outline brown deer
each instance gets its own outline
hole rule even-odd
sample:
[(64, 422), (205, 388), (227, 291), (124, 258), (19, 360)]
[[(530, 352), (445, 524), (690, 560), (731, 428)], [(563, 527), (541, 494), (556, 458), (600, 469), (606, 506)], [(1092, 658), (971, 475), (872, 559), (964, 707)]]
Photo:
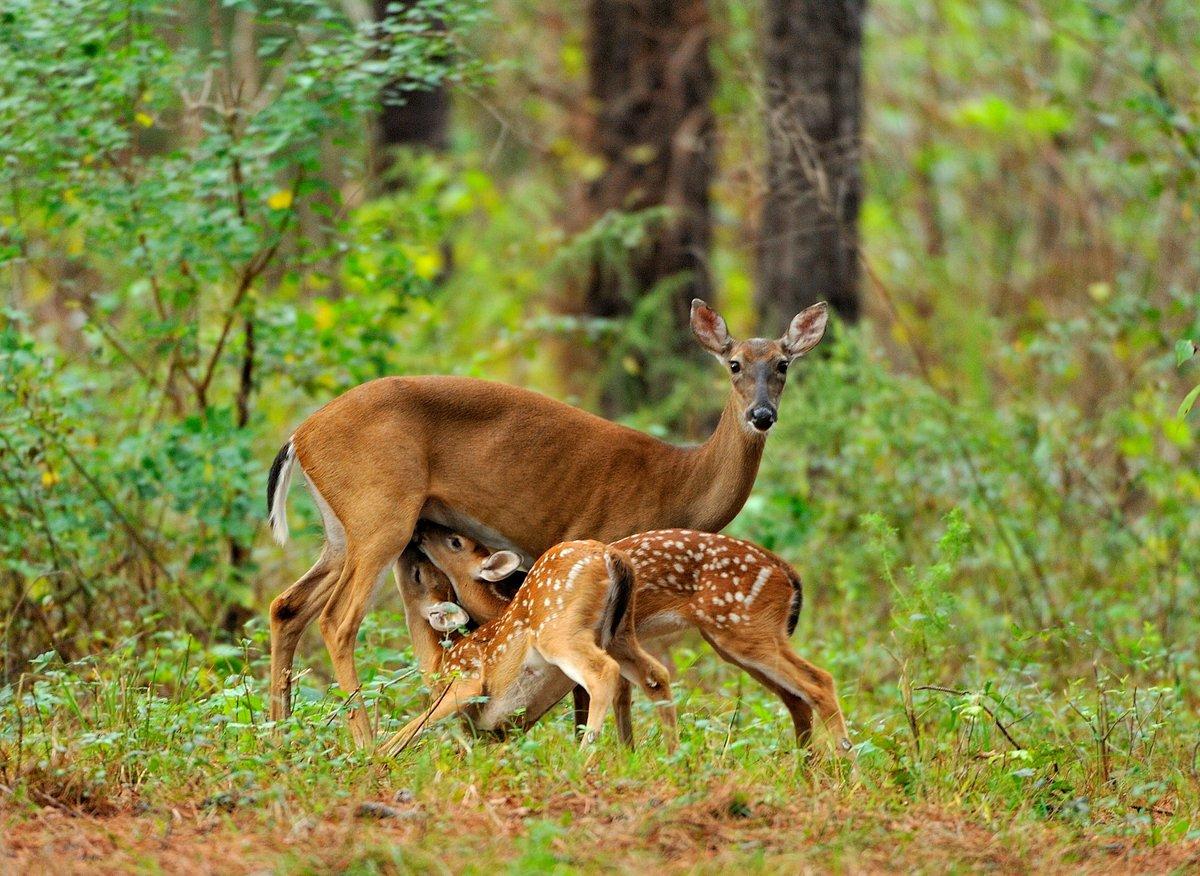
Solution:
[[(786, 561), (759, 546), (724, 535), (674, 529), (642, 533), (616, 541), (610, 547), (629, 555), (637, 574), (634, 624), (639, 640), (651, 649), (664, 649), (687, 628), (695, 628), (723, 659), (741, 668), (782, 699), (792, 719), (798, 743), (807, 748), (811, 734), (813, 709), (819, 714), (842, 754), (852, 750), (831, 674), (796, 655), (788, 640), (797, 625), (802, 599), (800, 578)], [(422, 524), (417, 534), (418, 547), (451, 580), (457, 600), (472, 618), (481, 622), (505, 610), (508, 603), (491, 585), (515, 571), (520, 559), (509, 551), (492, 552), (467, 537), (436, 525)], [(624, 742), (633, 744), (628, 684), (622, 683), (615, 704), (617, 727)]]
[[(590, 695), (583, 745), (595, 741), (622, 677), (641, 686), (660, 707), (668, 749), (675, 748), (675, 715), (667, 670), (640, 648), (633, 630), (634, 570), (626, 554), (595, 541), (575, 541), (557, 545), (535, 562), (517, 596), (497, 615), (466, 636), (455, 636), (447, 648), (418, 649), (418, 663), (434, 695), (432, 705), (384, 744), (384, 753), (394, 754), (404, 747), (426, 726), (454, 714), (464, 714), (479, 730), (496, 730), (513, 721), (528, 727), (578, 684)], [(410, 628), (416, 628), (422, 618), (434, 629), (448, 633), (463, 625), (468, 619), (459, 606), (449, 602), (453, 594), (448, 579), (418, 552), (409, 548), (399, 559), (401, 591)]]
[[(339, 396), (305, 420), (277, 455), (268, 477), (268, 514), (277, 541), (287, 539), (285, 500), (293, 470), (300, 469), (321, 514), (326, 540), (317, 564), (271, 603), (271, 717), (278, 720), (290, 712), (291, 667), (301, 632), (317, 616), (339, 685), (352, 698), (360, 691), (353, 649), (370, 597), (405, 548), (419, 519), (442, 523), (488, 544), (516, 551), (527, 563), (559, 542), (583, 537), (609, 541), (637, 532), (670, 525), (716, 532), (740, 511), (755, 481), (767, 433), (774, 423), (789, 364), (820, 342), (828, 318), (825, 304), (814, 305), (795, 317), (782, 338), (735, 341), (717, 313), (697, 298), (692, 305), (691, 328), (701, 344), (727, 367), (733, 387), (716, 429), (703, 445), (680, 448), (530, 391), (497, 383), (450, 376), (394, 377), (367, 382)], [(351, 729), (359, 745), (370, 739), (373, 730), (363, 708), (350, 710)]]

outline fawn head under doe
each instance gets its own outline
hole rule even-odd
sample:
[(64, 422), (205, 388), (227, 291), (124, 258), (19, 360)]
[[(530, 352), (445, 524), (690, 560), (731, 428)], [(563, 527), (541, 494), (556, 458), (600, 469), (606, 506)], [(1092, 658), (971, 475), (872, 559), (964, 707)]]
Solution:
[[(413, 542), (430, 562), (452, 581), (454, 596), (474, 621), (482, 624), (502, 612), (515, 593), (515, 585), (521, 582), (516, 574), (521, 562), (520, 556), (508, 550), (494, 552), (465, 536), (438, 524), (422, 521), (413, 535)], [(469, 580), (474, 586), (460, 586)]]
[(401, 593), (410, 609), (415, 611), (434, 629), (440, 632), (448, 632), (467, 626), (471, 620), (466, 611), (455, 602), (455, 594), (450, 581), (418, 550), (412, 547), (403, 553), (396, 563), (407, 584)]
[(724, 319), (701, 299), (693, 299), (690, 320), (692, 330), (701, 345), (723, 363), (730, 373), (733, 391), (743, 408), (746, 427), (759, 434), (766, 434), (777, 420), (779, 400), (785, 384), (788, 369), (792, 362), (816, 346), (823, 336), (828, 321), (828, 308), (824, 302), (812, 305), (794, 317), (784, 335), (776, 340), (755, 338), (739, 341), (730, 336)]

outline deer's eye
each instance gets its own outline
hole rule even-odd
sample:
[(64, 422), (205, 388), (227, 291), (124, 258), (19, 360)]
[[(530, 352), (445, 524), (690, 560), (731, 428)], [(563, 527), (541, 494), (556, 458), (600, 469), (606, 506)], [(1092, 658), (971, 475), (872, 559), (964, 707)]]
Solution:
[(781, 360), (777, 365), (777, 369), (778, 373), (782, 374), (786, 374), (789, 364), (787, 360)]
[(742, 366), (740, 362), (735, 360), (729, 362), (729, 367), (732, 374), (737, 374), (741, 372)]
[(462, 540), (456, 536), (452, 536), (449, 540), (449, 545), (451, 549), (457, 551), (462, 550), (463, 546)]
[(419, 585), (421, 584), (421, 575), (419, 567), (414, 567), (413, 572), (413, 579), (416, 584)]

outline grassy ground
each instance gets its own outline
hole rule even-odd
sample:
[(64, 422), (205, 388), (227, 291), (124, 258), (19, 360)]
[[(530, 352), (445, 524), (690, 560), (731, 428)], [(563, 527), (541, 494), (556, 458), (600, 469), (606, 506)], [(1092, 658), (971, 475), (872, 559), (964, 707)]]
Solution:
[[(46, 660), (4, 699), (0, 778), (4, 785), (0, 868), (13, 872), (532, 872), (624, 870), (679, 872), (971, 871), (1188, 872), (1200, 865), (1194, 715), (1145, 700), (1136, 716), (1109, 702), (1105, 740), (1099, 746), (1082, 719), (1058, 736), (1044, 714), (1014, 715), (987, 697), (901, 688), (878, 677), (841, 675), (844, 702), (860, 752), (854, 773), (829, 753), (827, 736), (818, 733), (812, 758), (796, 756), (789, 721), (774, 698), (697, 647), (678, 650), (682, 741), (678, 754), (665, 756), (649, 707), (637, 702), (638, 750), (620, 750), (610, 728), (590, 766), (575, 752), (566, 705), (529, 733), (501, 743), (474, 739), (461, 726), (444, 723), (393, 763), (351, 750), (336, 700), (314, 659), (294, 718), (272, 735), (263, 718), (261, 639), (244, 648), (198, 653), (190, 641), (162, 633), (151, 648), (119, 649), (100, 661), (67, 667)], [(400, 635), (399, 618), (386, 615), (368, 628), (359, 663), (379, 667), (367, 687), (387, 728), (416, 709), (424, 696), (403, 655), (387, 648)], [(1057, 705), (1098, 719), (1077, 690)], [(817, 647), (806, 652), (828, 663), (835, 655)]]

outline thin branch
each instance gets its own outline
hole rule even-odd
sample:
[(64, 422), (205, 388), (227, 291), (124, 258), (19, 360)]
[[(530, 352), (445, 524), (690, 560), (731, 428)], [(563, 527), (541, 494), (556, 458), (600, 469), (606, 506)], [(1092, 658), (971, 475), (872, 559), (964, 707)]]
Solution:
[[(984, 703), (976, 699), (977, 704), (986, 712), (1009, 743), (1017, 750), (1026, 750), (1026, 747), (1017, 742), (993, 710)], [(962, 697), (972, 696), (971, 692), (954, 689), (936, 685), (922, 685), (914, 688), (914, 690), (940, 692)]]

